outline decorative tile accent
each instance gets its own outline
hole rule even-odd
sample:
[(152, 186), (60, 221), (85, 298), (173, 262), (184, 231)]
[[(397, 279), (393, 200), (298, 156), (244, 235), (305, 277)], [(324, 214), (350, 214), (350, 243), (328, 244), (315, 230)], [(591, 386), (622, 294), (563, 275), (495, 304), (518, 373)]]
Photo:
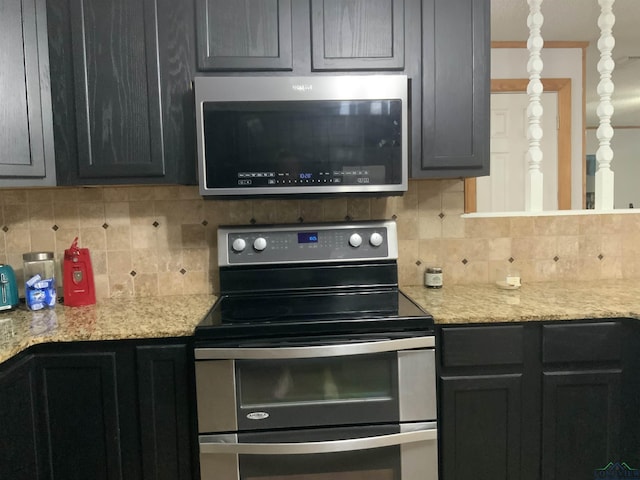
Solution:
[(208, 221), (206, 220), (204, 220), (200, 223), (204, 226), (207, 226), (208, 225)]
[(106, 229), (105, 230), (110, 226), (106, 223), (104, 223), (103, 225), (102, 223), (102, 228)]
[(396, 214), (393, 214), (391, 218), (394, 220), (398, 220), (396, 219), (398, 218)]
[(9, 230), (9, 229), (6, 225), (2, 227), (2, 229), (6, 234)]
[(442, 219), (445, 217), (445, 214), (442, 212), (440, 212), (438, 216), (441, 220)]
[(152, 226), (156, 228), (160, 225), (159, 222), (155, 221), (152, 224)]
[(298, 217), (297, 221), (300, 223), (304, 223), (304, 219), (301, 215), (300, 217)]
[(353, 218), (349, 215), (346, 215), (344, 218), (345, 221), (351, 221), (352, 219)]
[(182, 268), (178, 271), (183, 275), (187, 273), (187, 272), (188, 271), (183, 268)]
[(516, 260), (512, 257), (511, 257), (508, 259), (509, 263), (512, 263)]
[(605, 257), (601, 254), (599, 254), (597, 258), (600, 260), (601, 260)]
[(465, 266), (468, 262), (468, 261), (465, 257), (462, 261), (462, 262)]
[(251, 218), (249, 222), (250, 222), (251, 225), (255, 225), (257, 222), (255, 218)]
[(418, 266), (419, 266), (423, 263), (419, 260), (418, 260), (414, 263)]
[(138, 274), (137, 273), (135, 270), (132, 270), (130, 273), (131, 276), (134, 277)]
[(554, 262), (558, 262), (560, 258), (556, 255), (556, 256), (553, 257)]
[(57, 231), (58, 231), (59, 227), (57, 225), (53, 225), (52, 228), (52, 230)]

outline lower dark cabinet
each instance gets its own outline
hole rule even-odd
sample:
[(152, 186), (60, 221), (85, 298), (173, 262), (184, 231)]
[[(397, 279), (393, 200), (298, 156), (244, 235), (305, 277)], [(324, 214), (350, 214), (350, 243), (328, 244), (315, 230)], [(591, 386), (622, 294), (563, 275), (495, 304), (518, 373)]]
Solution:
[(188, 480), (194, 478), (195, 423), (192, 416), (194, 397), (189, 349), (184, 339), (147, 341), (84, 342), (36, 346), (0, 367), (0, 479), (23, 480), (148, 480)]
[(442, 377), (440, 382), (442, 411), (440, 427), (442, 455), (442, 477), (448, 479), (519, 479), (522, 440), (521, 420), (522, 414), (522, 374), (502, 374), (500, 375), (476, 375), (456, 377)]
[(34, 480), (40, 478), (38, 467), (38, 453), (36, 437), (36, 415), (31, 357), (27, 356), (14, 365), (0, 371), (0, 477), (15, 480)]
[(594, 470), (606, 467), (609, 462), (627, 462), (633, 468), (640, 468), (633, 453), (640, 451), (640, 435), (633, 433), (640, 423), (637, 419), (640, 408), (640, 382), (628, 371), (639, 364), (637, 347), (640, 340), (637, 320), (609, 321), (583, 321), (470, 326), (443, 326), (438, 329), (439, 352), (440, 464), (441, 480), (460, 480), (468, 478), (492, 480), (557, 480), (594, 478)]
[(189, 403), (189, 375), (187, 349), (183, 343), (178, 345), (144, 346), (137, 347), (138, 392), (140, 416), (140, 435), (142, 447), (142, 462), (143, 480), (186, 480), (192, 478), (191, 453), (191, 426)]

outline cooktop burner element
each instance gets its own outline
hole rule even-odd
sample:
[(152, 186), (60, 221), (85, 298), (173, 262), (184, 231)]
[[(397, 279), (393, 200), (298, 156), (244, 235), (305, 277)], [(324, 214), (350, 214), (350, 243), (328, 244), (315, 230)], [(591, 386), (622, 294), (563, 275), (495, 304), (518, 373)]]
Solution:
[(433, 332), (433, 318), (398, 290), (397, 261), (397, 237), (395, 221), (375, 221), (334, 224), (221, 227), (218, 232), (218, 252), (221, 294), (217, 302), (196, 329), (196, 337), (204, 339), (215, 336), (240, 337), (315, 335), (364, 332)]

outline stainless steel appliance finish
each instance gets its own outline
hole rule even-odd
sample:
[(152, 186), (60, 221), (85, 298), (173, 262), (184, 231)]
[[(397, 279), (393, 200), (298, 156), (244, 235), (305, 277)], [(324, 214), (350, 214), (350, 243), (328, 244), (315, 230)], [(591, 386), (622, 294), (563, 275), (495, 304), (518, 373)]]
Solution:
[(408, 77), (401, 75), (327, 75), (310, 77), (270, 76), (246, 77), (220, 76), (194, 77), (199, 184), (201, 195), (229, 196), (352, 193), (400, 194), (408, 189)]
[(397, 285), (397, 235), (394, 221), (269, 226), (221, 227), (218, 233), (221, 296), (196, 330), (195, 361), (201, 480), (248, 480), (259, 476), (265, 480), (308, 479), (437, 480), (437, 410), (433, 318), (400, 292)]

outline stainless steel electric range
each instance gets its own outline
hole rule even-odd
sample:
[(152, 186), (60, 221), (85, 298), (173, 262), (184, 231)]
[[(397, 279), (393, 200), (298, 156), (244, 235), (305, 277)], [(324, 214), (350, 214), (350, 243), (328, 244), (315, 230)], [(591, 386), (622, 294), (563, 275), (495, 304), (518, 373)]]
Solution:
[(362, 478), (377, 480), (433, 480), (437, 478), (437, 439), (434, 319), (398, 290), (398, 245), (395, 221), (372, 221), (333, 224), (221, 227), (217, 233), (221, 296), (196, 329), (195, 360), (201, 479), (206, 480), (354, 480)]

